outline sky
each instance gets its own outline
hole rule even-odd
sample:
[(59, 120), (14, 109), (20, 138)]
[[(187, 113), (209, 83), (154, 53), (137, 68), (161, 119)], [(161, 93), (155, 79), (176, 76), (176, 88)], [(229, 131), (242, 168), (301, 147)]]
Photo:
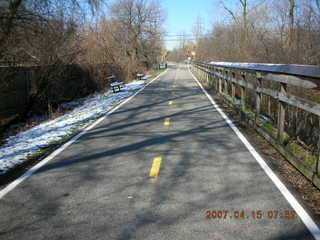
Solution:
[[(200, 16), (204, 26), (206, 30), (210, 29), (213, 23), (224, 20), (220, 19), (221, 15), (221, 10), (219, 6), (215, 0), (162, 0), (161, 2), (163, 6), (167, 13), (167, 19), (164, 26), (165, 30), (168, 34), (180, 34), (184, 31), (187, 34), (191, 34), (192, 27), (196, 20)], [(178, 46), (178, 41), (166, 41), (166, 49), (171, 50), (176, 46)], [(173, 39), (173, 37), (167, 37), (167, 39)]]
[[(226, 20), (226, 14), (219, 4), (220, 0), (159, 0), (162, 6), (166, 13), (166, 20), (164, 25), (164, 29), (167, 34), (174, 35), (180, 34), (184, 32), (189, 35), (193, 34), (192, 33), (192, 28), (194, 24), (200, 16), (205, 31), (209, 31), (214, 23), (222, 22)], [(167, 37), (165, 42), (167, 50), (171, 50), (175, 47), (179, 47), (179, 41), (169, 41), (167, 40), (177, 39), (177, 37)], [(233, 9), (236, 8), (235, 0), (223, 0), (227, 5)], [(108, 0), (108, 3), (111, 4), (115, 0)]]

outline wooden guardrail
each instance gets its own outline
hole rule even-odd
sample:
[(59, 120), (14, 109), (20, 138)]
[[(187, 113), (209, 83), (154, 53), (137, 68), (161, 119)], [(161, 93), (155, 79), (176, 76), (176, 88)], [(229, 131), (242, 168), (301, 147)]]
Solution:
[[(320, 155), (320, 104), (300, 96), (291, 93), (289, 89), (299, 89), (305, 93), (320, 94), (319, 88), (320, 84), (320, 76), (310, 74), (267, 71), (266, 67), (262, 70), (250, 69), (244, 67), (228, 66), (198, 62), (191, 62), (191, 71), (208, 86), (214, 89), (224, 100), (235, 108), (241, 115), (241, 119), (254, 128), (264, 137), (293, 165), (320, 189), (320, 167), (319, 163)], [(308, 129), (313, 129), (311, 133), (303, 133), (304, 137), (299, 137), (299, 134), (292, 134), (295, 130), (291, 122), (296, 122), (296, 126), (299, 126), (298, 112), (301, 117), (301, 113), (308, 118), (305, 122), (308, 122)], [(313, 142), (308, 146), (304, 142), (309, 142)], [(268, 109), (268, 111), (262, 111), (261, 108)], [(313, 119), (311, 124), (308, 119)], [(273, 108), (270, 107), (272, 101)], [(303, 128), (300, 132), (304, 132)], [(312, 145), (313, 147), (307, 148)]]

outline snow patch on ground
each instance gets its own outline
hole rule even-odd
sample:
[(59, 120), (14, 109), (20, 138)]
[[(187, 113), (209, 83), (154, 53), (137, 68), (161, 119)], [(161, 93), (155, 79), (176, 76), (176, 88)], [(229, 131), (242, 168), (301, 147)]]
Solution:
[(45, 147), (49, 146), (51, 141), (57, 141), (79, 129), (88, 125), (94, 120), (104, 115), (117, 103), (123, 99), (128, 97), (134, 94), (135, 90), (142, 88), (144, 85), (144, 81), (135, 81), (128, 84), (119, 92), (114, 94), (110, 91), (101, 94), (97, 94), (93, 97), (63, 104), (62, 107), (68, 108), (71, 106), (80, 105), (72, 111), (53, 120), (45, 122), (26, 131), (20, 133), (15, 136), (9, 137), (6, 144), (0, 147), (0, 175), (3, 174), (15, 166), (23, 162), (27, 157), (29, 155)]
[(140, 79), (145, 80), (149, 79), (152, 75), (146, 75)]
[(80, 104), (82, 102), (79, 100), (75, 101), (73, 101), (60, 104), (59, 107), (62, 109), (69, 109), (76, 106)]

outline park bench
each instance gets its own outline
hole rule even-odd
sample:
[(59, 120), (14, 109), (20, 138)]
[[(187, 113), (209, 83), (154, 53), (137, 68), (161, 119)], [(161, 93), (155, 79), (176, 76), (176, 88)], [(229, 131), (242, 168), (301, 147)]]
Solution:
[(141, 73), (137, 73), (136, 75), (139, 80), (143, 80), (142, 79), (145, 75)]
[(113, 93), (120, 92), (122, 87), (123, 87), (126, 85), (122, 82), (118, 82), (115, 76), (113, 75), (111, 75), (106, 78), (106, 79), (110, 86), (110, 88), (112, 88)]
[(167, 63), (163, 64), (159, 64), (158, 66), (158, 69), (167, 69), (168, 65), (167, 67)]

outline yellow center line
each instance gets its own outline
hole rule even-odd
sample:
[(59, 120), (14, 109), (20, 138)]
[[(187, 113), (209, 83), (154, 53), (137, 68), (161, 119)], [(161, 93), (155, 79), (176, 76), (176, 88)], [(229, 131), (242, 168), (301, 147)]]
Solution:
[(165, 118), (163, 125), (164, 123), (164, 126), (170, 126), (170, 118)]
[(152, 166), (149, 174), (150, 177), (157, 177), (159, 173), (160, 169), (161, 161), (162, 161), (162, 157), (155, 157), (153, 160)]

